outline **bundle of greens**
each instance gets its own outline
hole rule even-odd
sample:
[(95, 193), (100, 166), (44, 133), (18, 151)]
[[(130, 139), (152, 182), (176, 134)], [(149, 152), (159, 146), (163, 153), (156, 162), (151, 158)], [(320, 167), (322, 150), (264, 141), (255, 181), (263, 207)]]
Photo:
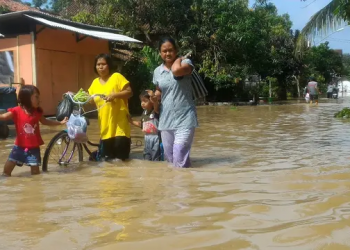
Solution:
[(81, 88), (73, 97), (74, 101), (81, 102), (86, 102), (90, 97), (90, 95)]
[(345, 108), (340, 111), (336, 113), (335, 113), (334, 117), (337, 118), (350, 118), (350, 108)]

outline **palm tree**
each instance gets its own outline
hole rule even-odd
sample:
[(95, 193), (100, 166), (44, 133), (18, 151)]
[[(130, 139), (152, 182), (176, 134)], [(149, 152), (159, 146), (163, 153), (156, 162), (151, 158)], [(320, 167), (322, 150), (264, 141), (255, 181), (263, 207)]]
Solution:
[(298, 44), (296, 53), (300, 55), (302, 54), (305, 48), (310, 46), (310, 44), (314, 41), (315, 37), (320, 37), (324, 39), (335, 32), (347, 25), (350, 20), (350, 4), (349, 0), (332, 0), (329, 4), (312, 16), (309, 22), (305, 26), (302, 30), (300, 38)]

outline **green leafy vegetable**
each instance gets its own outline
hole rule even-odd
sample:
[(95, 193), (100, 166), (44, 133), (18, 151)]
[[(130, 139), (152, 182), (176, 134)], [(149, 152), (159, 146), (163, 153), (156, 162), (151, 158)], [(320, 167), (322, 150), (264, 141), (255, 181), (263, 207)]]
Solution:
[(74, 101), (82, 102), (86, 102), (90, 97), (90, 95), (81, 88), (73, 97)]

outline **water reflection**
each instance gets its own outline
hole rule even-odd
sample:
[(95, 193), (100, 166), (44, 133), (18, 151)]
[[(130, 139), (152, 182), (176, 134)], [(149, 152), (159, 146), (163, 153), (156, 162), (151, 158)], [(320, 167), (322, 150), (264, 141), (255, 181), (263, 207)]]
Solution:
[[(134, 148), (132, 154), (133, 160), (128, 162), (102, 163), (82, 163), (72, 171), (54, 172), (30, 178), (27, 167), (15, 169), (13, 178), (0, 180), (0, 243), (0, 249), (97, 249), (101, 250), (124, 249), (189, 249), (193, 250), (240, 249), (350, 249), (350, 175), (348, 150), (350, 145), (349, 122), (333, 118), (333, 114), (348, 104), (348, 100), (332, 100), (317, 107), (300, 104), (250, 107), (199, 107), (198, 114), (201, 126), (197, 131), (192, 156), (194, 167), (190, 169), (173, 169), (163, 162), (152, 163), (142, 161), (142, 148)], [(10, 150), (13, 139), (0, 142), (0, 157), (5, 160)], [(48, 142), (57, 129), (44, 128), (44, 140)], [(91, 139), (97, 140), (96, 122), (89, 129)], [(141, 135), (140, 131), (133, 130), (134, 146)]]

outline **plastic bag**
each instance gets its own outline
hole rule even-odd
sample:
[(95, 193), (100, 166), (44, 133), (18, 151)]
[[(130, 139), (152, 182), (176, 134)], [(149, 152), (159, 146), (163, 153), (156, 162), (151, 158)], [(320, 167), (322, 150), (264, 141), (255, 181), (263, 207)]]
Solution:
[(67, 98), (70, 98), (65, 95), (61, 101), (59, 103), (56, 110), (56, 118), (58, 121), (62, 121), (65, 117), (69, 117), (71, 114), (73, 110), (73, 106), (72, 102)]
[(84, 143), (88, 141), (87, 134), (86, 135), (87, 128), (87, 124), (86, 120), (83, 116), (79, 115), (75, 115), (71, 114), (69, 119), (67, 123), (68, 133), (69, 138), (78, 143)]
[(146, 121), (148, 122), (143, 122), (142, 127), (142, 131), (146, 133), (147, 134), (156, 134), (158, 133), (158, 129), (157, 128), (151, 121)]
[(310, 96), (308, 92), (305, 97), (306, 102), (309, 102), (310, 100)]

